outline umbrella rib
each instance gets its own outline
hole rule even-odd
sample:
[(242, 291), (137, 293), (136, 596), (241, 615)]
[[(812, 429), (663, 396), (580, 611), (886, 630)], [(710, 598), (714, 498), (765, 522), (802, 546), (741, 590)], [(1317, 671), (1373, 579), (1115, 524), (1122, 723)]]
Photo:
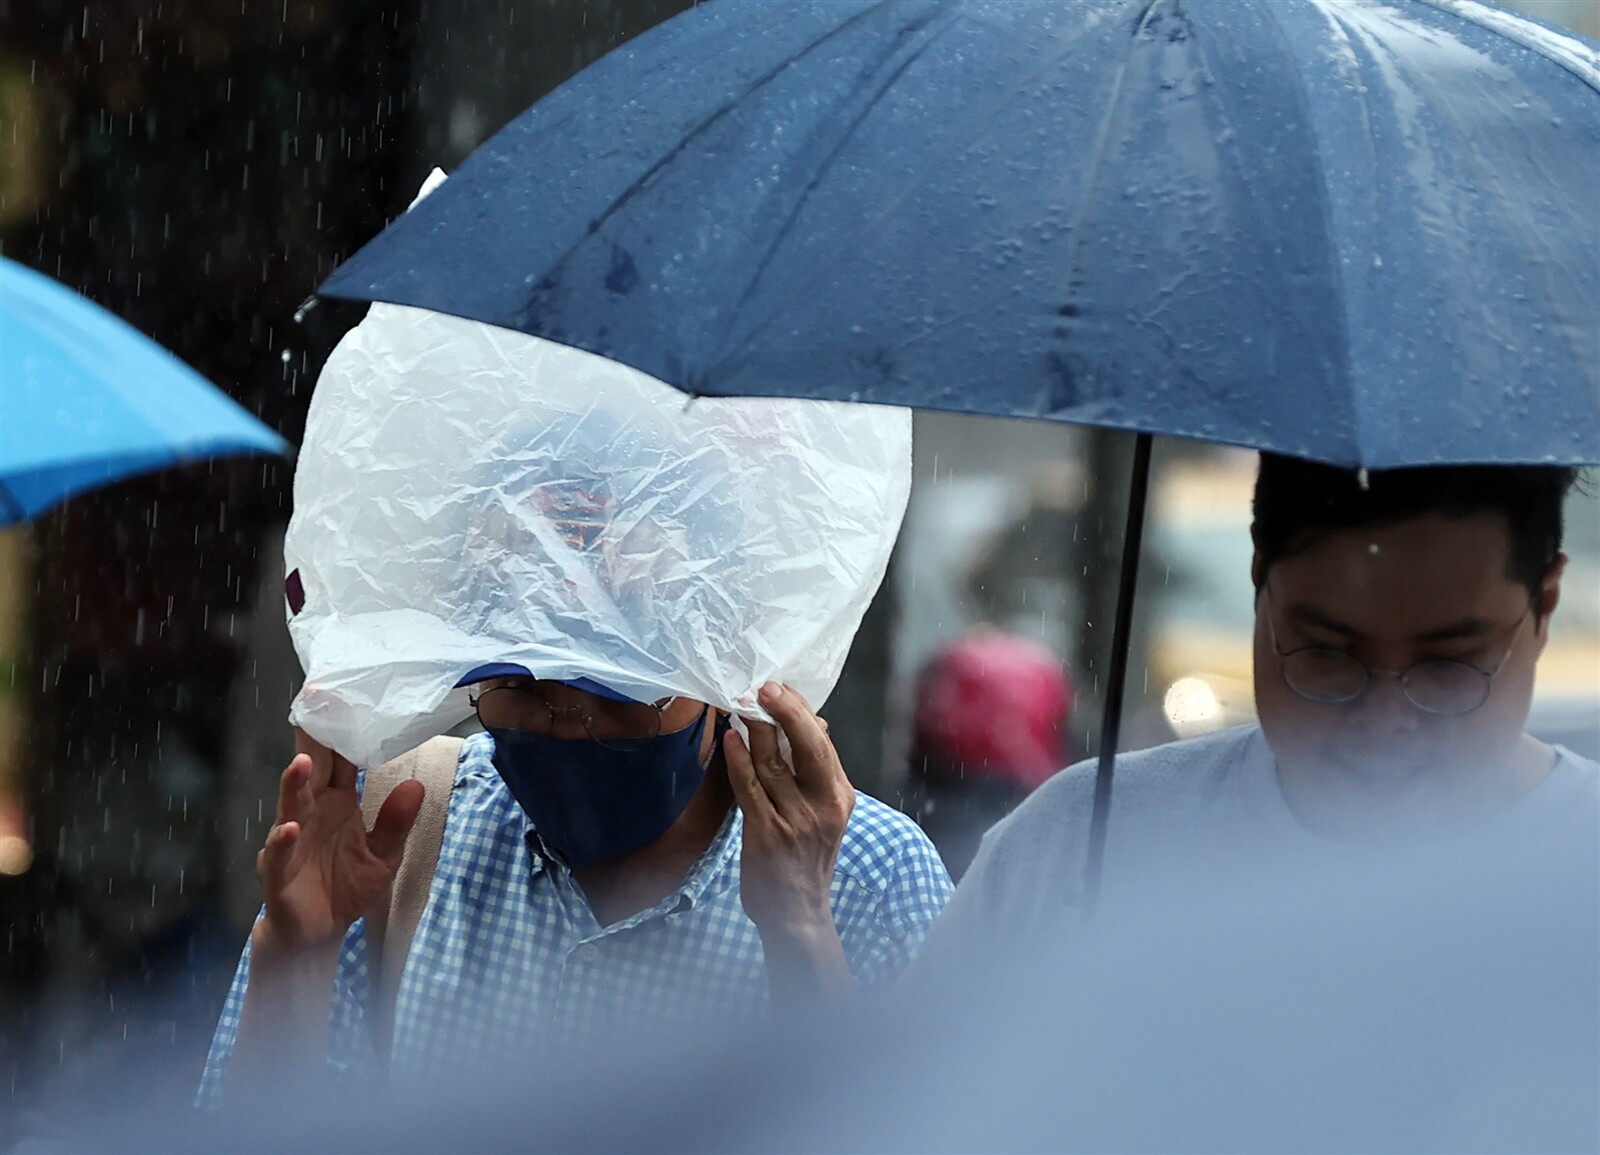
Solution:
[(1110, 146), (1111, 129), (1121, 112), (1124, 86), (1131, 58), (1140, 41), (1140, 37), (1150, 22), (1158, 6), (1168, 4), (1172, 0), (1148, 0), (1134, 32), (1129, 38), (1126, 52), (1118, 66), (1111, 92), (1098, 128), (1085, 180), (1083, 192), (1069, 228), (1066, 268), (1067, 278), (1064, 289), (1069, 298), (1060, 302), (1064, 306), (1072, 304), (1070, 297), (1079, 266), (1079, 257), (1083, 242), (1083, 227), (1096, 200), (1095, 194)]
[[(1329, 251), (1327, 265), (1328, 273), (1338, 288), (1334, 298), (1339, 302), (1337, 321), (1339, 332), (1337, 351), (1343, 362), (1339, 367), (1347, 384), (1347, 394), (1350, 398), (1349, 427), (1353, 442), (1352, 446), (1358, 463), (1365, 464), (1367, 456), (1360, 411), (1348, 389), (1348, 384), (1353, 378), (1349, 364), (1351, 354), (1349, 300), (1344, 269), (1337, 253)], [(1311, 117), (1304, 75), (1273, 4), (1260, 5), (1283, 48), (1283, 55), (1295, 64), (1299, 81), (1297, 88), (1302, 95), (1302, 112), (1309, 132), (1315, 133), (1315, 126)], [(1321, 192), (1321, 212), (1324, 237), (1330, 249), (1335, 248), (1332, 197), (1323, 150), (1318, 146), (1312, 150), (1317, 185)], [(1361, 103), (1363, 124), (1369, 122), (1364, 99)], [(1370, 129), (1365, 135), (1370, 142)]]
[(806, 57), (887, 5), (890, 0), (878, 0), (874, 4), (829, 29), (798, 53), (788, 57), (752, 82), (743, 91), (729, 98), (699, 124), (680, 138), (667, 153), (653, 163), (624, 189), (592, 220), (582, 236), (567, 247), (561, 255), (550, 262), (541, 281), (541, 287), (551, 284), (560, 270), (592, 236), (599, 232), (609, 220), (625, 207), (697, 139), (709, 131), (753, 93), (760, 91), (799, 60)]
[[(1147, 0), (1133, 33), (1129, 38), (1126, 52), (1118, 67), (1109, 100), (1097, 130), (1083, 191), (1070, 225), (1066, 264), (1067, 276), (1065, 292), (1070, 296), (1084, 239), (1083, 227), (1095, 202), (1095, 193), (1110, 145), (1112, 125), (1120, 115), (1124, 85), (1130, 60), (1138, 45), (1140, 35), (1149, 23), (1156, 9), (1173, 0)], [(1072, 304), (1069, 299), (1061, 301), (1062, 305)]]
[[(1494, 190), (1493, 203), (1501, 205), (1518, 203), (1520, 190), (1506, 189), (1503, 170), (1487, 163), (1477, 149), (1462, 146), (1451, 153), (1473, 169), (1476, 187)], [(1559, 263), (1552, 254), (1524, 224), (1525, 218), (1516, 213), (1503, 213), (1499, 216), (1509, 238), (1513, 238), (1530, 257), (1525, 263), (1531, 270), (1544, 271)], [(1451, 102), (1426, 72), (1416, 77), (1417, 84), (1427, 86), (1435, 96), (1430, 105), (1460, 141), (1471, 142), (1472, 133), (1456, 114)], [(1563, 293), (1543, 277), (1530, 277), (1529, 282), (1544, 301), (1546, 316), (1560, 317)], [(1575, 365), (1583, 365), (1588, 359), (1584, 350), (1575, 344), (1576, 336), (1569, 326), (1553, 326), (1555, 339), (1568, 345)], [(1368, 44), (1375, 59), (1382, 45)]]
[[(908, 183), (893, 200), (873, 215), (861, 215), (859, 227), (847, 234), (846, 240), (851, 240), (871, 231), (874, 226), (893, 215), (910, 195), (919, 189), (938, 168), (936, 162), (930, 162), (916, 178)], [(1056, 67), (1062, 59), (1070, 55), (1073, 46), (1069, 45), (1039, 64), (1038, 68), (1028, 74), (1030, 78)], [(746, 333), (744, 344), (748, 343), (770, 325), (782, 319), (784, 314), (780, 311), (753, 324)], [(991, 118), (1010, 107), (1006, 101), (1001, 100), (994, 103), (980, 125), (966, 135), (971, 138), (988, 125)], [(703, 376), (707, 380), (714, 379), (730, 358), (725, 356), (707, 366)], [(808, 286), (833, 273), (833, 268), (820, 261), (817, 271), (804, 283)], [(969, 314), (964, 313), (950, 318), (938, 326), (930, 326), (929, 332), (958, 322)], [(753, 283), (738, 303), (741, 309), (753, 294)], [(1150, 7), (1163, 0), (1146, 0), (1146, 12), (1140, 16), (1141, 25)], [(769, 263), (779, 246), (775, 244), (768, 249), (767, 259)], [(918, 338), (910, 337), (902, 345), (912, 344)], [(1081, 222), (1083, 213), (1074, 220), (1074, 228)], [(736, 309), (730, 311), (730, 317), (737, 317)], [(784, 232), (790, 231), (786, 224)]]
[[(1471, 147), (1455, 149), (1453, 155), (1474, 169), (1476, 187), (1498, 189), (1492, 200), (1502, 204), (1515, 203), (1519, 197), (1503, 190), (1503, 173), (1489, 164)], [(1495, 25), (1476, 21), (1453, 4), (1441, 5), (1430, 1), (1430, 6), (1465, 23), (1539, 53), (1592, 85), (1592, 80), (1567, 63)], [(1373, 65), (1379, 65), (1386, 47), (1380, 39), (1373, 38), (1343, 16), (1327, 11), (1327, 20), (1347, 38), (1359, 41)], [(1454, 114), (1451, 101), (1430, 84), (1433, 98), (1428, 105), (1454, 133), (1458, 140), (1471, 142), (1472, 135)], [(1514, 237), (1524, 252), (1533, 253), (1541, 247), (1517, 219), (1501, 217), (1509, 237)], [(1365, 463), (1373, 457), (1362, 418), (1367, 409), (1358, 405), (1352, 414), (1356, 424), (1358, 462)], [(1560, 315), (1555, 305), (1560, 296), (1546, 281), (1534, 280), (1532, 285), (1545, 301), (1548, 315)], [(1348, 309), (1350, 299), (1342, 284), (1345, 274), (1341, 264), (1336, 261), (1333, 272), (1341, 283), (1339, 299), (1343, 308)], [(1331, 200), (1327, 199), (1328, 184), (1322, 164), (1323, 153), (1318, 149), (1319, 175), (1328, 209), (1331, 214)], [(1349, 318), (1346, 313), (1341, 318), (1346, 356), (1350, 353)], [(1527, 261), (1530, 268), (1541, 269), (1549, 266), (1549, 259)], [(1571, 334), (1563, 330), (1556, 335), (1556, 341), (1572, 342)], [(1581, 365), (1586, 361), (1580, 349), (1572, 349), (1575, 362)], [(1424, 74), (1417, 79), (1426, 83), (1430, 79)], [(1270, 15), (1272, 5), (1264, 5)], [(1279, 26), (1273, 14), (1274, 26)]]
[[(863, 103), (844, 127), (787, 213), (783, 222), (767, 246), (761, 260), (754, 263), (754, 272), (737, 302), (728, 312), (724, 328), (725, 336), (760, 284), (762, 273), (793, 230), (800, 215), (814, 191), (830, 171), (867, 116), (876, 108), (879, 100), (920, 57), (945, 33), (941, 31), (918, 45), (878, 84), (873, 95)], [(934, 20), (936, 14), (953, 11), (946, 0), (936, 12), (905, 28), (901, 34), (921, 32)]]

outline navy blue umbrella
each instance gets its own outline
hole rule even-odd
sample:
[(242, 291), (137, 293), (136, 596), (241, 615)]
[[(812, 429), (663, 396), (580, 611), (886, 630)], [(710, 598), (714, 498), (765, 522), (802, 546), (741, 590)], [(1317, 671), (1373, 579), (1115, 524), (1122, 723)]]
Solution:
[(1077, 3), (709, 3), (666, 23), (591, 67), (507, 126), (436, 192), (333, 274), (323, 293), (423, 306), (575, 344), (697, 393), (845, 398), (1185, 435), (1371, 468), (1449, 461), (1585, 461), (1600, 458), (1600, 63), (1593, 48), (1484, 5), (1261, 3), (1250, 0), (1093, 0)]
[[(418, 306), (537, 334), (617, 359), (692, 393), (830, 398), (1069, 421), (1141, 433), (1114, 656), (1124, 659), (1150, 433), (1202, 438), (1365, 468), (1451, 462), (1600, 462), (1600, 55), (1592, 45), (1475, 1), (1095, 0), (1057, 4), (923, 0), (778, 5), (732, 1), (700, 5), (612, 53), (527, 111), (471, 156), (451, 180), (336, 271), (322, 293)], [(1123, 672), (1112, 667), (1102, 779), (1108, 791)]]

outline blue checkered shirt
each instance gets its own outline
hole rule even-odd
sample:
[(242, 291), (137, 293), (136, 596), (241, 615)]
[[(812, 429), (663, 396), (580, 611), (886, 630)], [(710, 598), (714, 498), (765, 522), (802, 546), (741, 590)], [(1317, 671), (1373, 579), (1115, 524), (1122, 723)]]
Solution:
[[(482, 1057), (511, 1052), (531, 1039), (577, 1040), (640, 1024), (716, 1024), (760, 1014), (769, 1002), (761, 942), (739, 899), (742, 816), (735, 806), (717, 836), (674, 893), (649, 910), (602, 928), (564, 865), (543, 855), (529, 822), (492, 765), (492, 739), (482, 733), (465, 740), (449, 805), (445, 837), (428, 902), (414, 937), (398, 992), (389, 1073), (398, 1083), (438, 1071), (441, 1056)], [(901, 972), (952, 892), (950, 880), (932, 845), (910, 818), (859, 793), (841, 847), (832, 885), (832, 910), (849, 966), (860, 987), (883, 983)], [(336, 977), (328, 1056), (333, 1067), (357, 1074), (373, 1070), (377, 1059), (368, 1025), (368, 943), (360, 920), (346, 936)], [(237, 1033), (251, 963), (247, 945), (224, 1005), (200, 1089), (199, 1102), (215, 1106)]]

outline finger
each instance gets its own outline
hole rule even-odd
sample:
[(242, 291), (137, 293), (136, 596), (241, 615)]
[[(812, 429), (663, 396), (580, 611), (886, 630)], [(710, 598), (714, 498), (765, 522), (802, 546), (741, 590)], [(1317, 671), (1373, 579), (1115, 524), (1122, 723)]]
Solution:
[(776, 816), (773, 803), (757, 774), (749, 749), (739, 734), (731, 728), (725, 735), (723, 741), (724, 760), (729, 780), (735, 794), (736, 800), (748, 821), (765, 822)]
[(776, 727), (766, 723), (747, 720), (746, 724), (750, 734), (749, 751), (761, 783), (779, 813), (791, 813), (800, 800), (800, 793), (794, 773), (782, 752)]
[(291, 821), (274, 825), (269, 831), (263, 847), (257, 856), (257, 868), (264, 895), (270, 899), (283, 889), (289, 878), (295, 849), (302, 829), (297, 822)]
[(784, 701), (792, 708), (798, 708), (815, 718), (819, 725), (825, 725), (817, 711), (806, 696), (796, 687), (771, 679), (761, 687), (761, 694), (771, 690), (776, 693), (778, 699)]
[(304, 817), (311, 801), (309, 794), (308, 781), (314, 769), (309, 755), (297, 754), (280, 777), (280, 788), (275, 816), (275, 825)]
[(294, 728), (296, 752), (309, 756), (313, 767), (310, 779), (310, 785), (313, 790), (327, 787), (332, 776), (334, 755), (332, 750), (318, 742), (299, 728)]
[(416, 822), (425, 794), (425, 788), (420, 781), (408, 780), (395, 785), (381, 808), (368, 835), (368, 846), (370, 851), (392, 869), (398, 869), (410, 831)]
[(799, 788), (809, 790), (833, 790), (849, 782), (825, 728), (803, 696), (797, 691), (770, 681), (760, 691), (760, 702), (781, 726), (794, 754), (794, 777)]

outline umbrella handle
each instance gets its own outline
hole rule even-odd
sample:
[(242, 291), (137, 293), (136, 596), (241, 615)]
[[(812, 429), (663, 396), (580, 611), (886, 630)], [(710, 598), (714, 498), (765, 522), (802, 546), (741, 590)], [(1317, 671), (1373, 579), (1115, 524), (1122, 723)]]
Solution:
[(1135, 594), (1145, 518), (1153, 439), (1152, 434), (1140, 432), (1136, 439), (1124, 543), (1121, 554), (1118, 593), (1093, 799), (1088, 847), (1083, 876), (1084, 910), (1092, 917), (1099, 897), (1116, 752), (1119, 741)]

